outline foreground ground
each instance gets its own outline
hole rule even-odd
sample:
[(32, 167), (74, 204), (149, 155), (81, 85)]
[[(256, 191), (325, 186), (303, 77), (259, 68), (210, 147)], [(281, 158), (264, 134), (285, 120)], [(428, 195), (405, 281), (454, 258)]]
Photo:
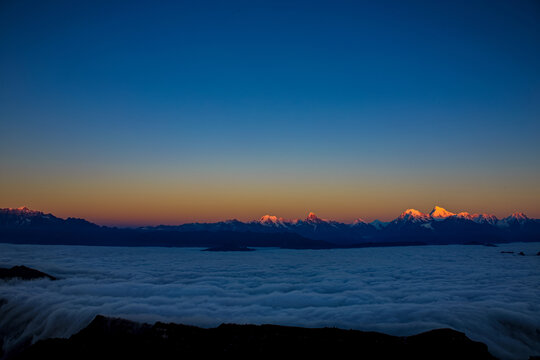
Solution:
[(366, 332), (333, 328), (307, 328), (266, 325), (261, 326), (225, 324), (216, 328), (206, 329), (186, 325), (157, 323), (153, 325), (142, 324), (121, 319), (97, 316), (85, 329), (67, 339), (50, 339), (39, 341), (18, 356), (19, 359), (101, 359), (105, 358), (140, 359), (169, 358), (206, 358), (213, 356), (242, 357), (240, 358), (286, 356), (343, 358), (350, 357), (366, 359), (494, 359), (485, 344), (468, 339), (464, 334), (450, 329), (440, 329), (406, 337), (397, 337), (375, 332)]

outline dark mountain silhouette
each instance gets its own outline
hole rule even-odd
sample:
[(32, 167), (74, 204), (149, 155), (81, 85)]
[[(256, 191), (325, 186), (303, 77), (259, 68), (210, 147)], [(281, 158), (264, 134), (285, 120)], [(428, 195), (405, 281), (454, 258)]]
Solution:
[(347, 358), (351, 356), (370, 359), (496, 359), (489, 353), (486, 344), (470, 340), (463, 333), (448, 329), (438, 329), (416, 335), (404, 337), (391, 336), (382, 333), (332, 328), (306, 328), (269, 325), (246, 325), (224, 324), (216, 328), (205, 329), (197, 327), (171, 323), (167, 324), (158, 322), (153, 325), (136, 323), (127, 320), (97, 316), (85, 329), (67, 339), (50, 339), (39, 341), (18, 355), (17, 359), (122, 359), (239, 358), (275, 357), (314, 358)]
[(52, 280), (56, 280), (56, 278), (50, 275), (34, 269), (27, 267), (23, 265), (15, 266), (9, 268), (0, 268), (0, 279), (7, 280), (17, 278), (24, 280), (31, 280), (35, 279), (46, 278)]
[(99, 226), (82, 219), (69, 218), (64, 220), (53, 215), (24, 208), (17, 209), (0, 209), (0, 242), (10, 243), (31, 244), (120, 246), (149, 246), (182, 247), (276, 247), (294, 249), (320, 249), (334, 247), (330, 243), (306, 238), (291, 232), (258, 232), (249, 227), (219, 226), (212, 226), (208, 229), (202, 227), (188, 231), (177, 231), (173, 229), (133, 229)]
[(303, 220), (287, 220), (266, 214), (258, 221), (242, 222), (236, 219), (212, 223), (194, 223), (172, 226), (164, 225), (131, 229), (100, 226), (82, 219), (71, 218), (63, 219), (45, 213), (24, 208), (12, 209), (0, 209), (0, 242), (36, 244), (122, 246), (152, 246), (226, 248), (263, 247), (276, 247), (294, 249), (319, 249), (352, 247), (434, 244), (489, 244), (518, 241), (540, 241), (540, 220), (531, 219), (521, 213), (515, 213), (508, 217), (500, 220), (493, 215), (485, 214), (453, 213), (436, 206), (429, 215), (409, 208), (394, 220), (388, 223), (378, 222), (366, 223), (359, 219), (351, 224), (322, 219), (311, 213)]

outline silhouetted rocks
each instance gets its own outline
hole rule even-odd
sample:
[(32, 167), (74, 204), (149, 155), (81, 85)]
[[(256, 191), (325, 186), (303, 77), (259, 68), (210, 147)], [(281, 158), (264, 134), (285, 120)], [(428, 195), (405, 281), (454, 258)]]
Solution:
[(523, 252), (519, 252), (518, 255), (522, 256), (526, 256), (525, 255)]
[(540, 252), (539, 252), (535, 255), (540, 256)]
[(366, 332), (333, 328), (305, 328), (268, 325), (243, 325), (225, 324), (209, 329), (170, 323), (142, 324), (120, 319), (97, 316), (86, 328), (68, 339), (51, 339), (39, 341), (18, 355), (19, 359), (113, 359), (210, 358), (216, 356), (230, 358), (286, 357), (311, 358), (346, 358), (351, 357), (367, 359), (379, 358), (412, 359), (494, 359), (484, 343), (472, 341), (462, 333), (449, 329), (438, 329), (412, 336), (400, 337), (374, 332)]
[(51, 280), (56, 280), (56, 278), (52, 276), (37, 270), (29, 268), (25, 266), (15, 266), (11, 268), (0, 268), (0, 279), (6, 279), (19, 278), (25, 280), (29, 280), (43, 278), (47, 278)]
[(513, 254), (515, 252), (511, 251), (501, 251), (501, 253)]

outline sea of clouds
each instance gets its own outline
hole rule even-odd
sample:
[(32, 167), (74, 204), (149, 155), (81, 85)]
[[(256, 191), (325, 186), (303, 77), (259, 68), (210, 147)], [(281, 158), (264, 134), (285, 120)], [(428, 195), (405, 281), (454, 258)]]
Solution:
[[(85, 327), (98, 314), (152, 323), (156, 321), (172, 322), (211, 327), (224, 323), (274, 324), (315, 327), (331, 326), (383, 332), (395, 335), (410, 335), (431, 329), (448, 327), (463, 332), (472, 339), (486, 343), (491, 353), (502, 359), (526, 359), (531, 355), (540, 355), (540, 256), (535, 256), (540, 249), (540, 243), (515, 243), (492, 247), (452, 245), (438, 246), (319, 250), (258, 249), (254, 252), (205, 252), (192, 248), (140, 248), (18, 245), (0, 244), (0, 266), (26, 265), (56, 276), (61, 280), (0, 281), (0, 336), (8, 353), (26, 344), (48, 337), (68, 337)], [(500, 253), (504, 250), (524, 251), (527, 256)]]

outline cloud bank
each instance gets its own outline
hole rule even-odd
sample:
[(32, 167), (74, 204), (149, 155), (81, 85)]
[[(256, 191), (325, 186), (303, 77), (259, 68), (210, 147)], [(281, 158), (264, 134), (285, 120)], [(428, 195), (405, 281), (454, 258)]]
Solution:
[(165, 321), (212, 327), (224, 322), (261, 324), (265, 323), (314, 327), (331, 326), (383, 332), (395, 335), (409, 335), (436, 328), (449, 327), (466, 333), (471, 339), (484, 342), (495, 356), (505, 359), (519, 359), (540, 353), (540, 257), (500, 254), (501, 250), (523, 251), (531, 256), (540, 250), (539, 243), (521, 244), (504, 244), (497, 248), (462, 245), (306, 251), (267, 249), (246, 253), (218, 253), (178, 248), (118, 248), (63, 246), (0, 245), (0, 266), (23, 264), (59, 277), (58, 281), (41, 280), (0, 282), (0, 336), (4, 338), (4, 349), (9, 351), (28, 343), (49, 337), (67, 337), (83, 328), (98, 314), (120, 317), (145, 322)]

